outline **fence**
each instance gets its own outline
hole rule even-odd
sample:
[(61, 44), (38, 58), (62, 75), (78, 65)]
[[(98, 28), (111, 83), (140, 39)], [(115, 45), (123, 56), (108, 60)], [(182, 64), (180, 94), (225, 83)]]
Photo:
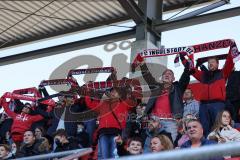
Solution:
[(220, 157), (232, 155), (239, 155), (240, 157), (240, 142), (236, 142), (232, 143), (227, 143), (215, 145), (210, 145), (197, 148), (181, 149), (174, 150), (170, 151), (161, 152), (157, 153), (145, 154), (134, 156), (124, 157), (117, 159), (120, 160), (140, 160), (138, 159), (145, 160), (199, 160), (211, 158), (216, 157)]
[[(64, 157), (59, 160), (71, 160), (75, 158), (81, 157), (88, 154), (92, 152), (92, 149), (90, 148), (83, 148), (85, 149), (81, 149), (66, 151), (62, 152), (52, 153), (40, 155), (33, 156), (29, 157), (19, 158), (16, 160), (45, 160), (51, 158), (52, 158)], [(66, 157), (63, 156), (68, 156)]]

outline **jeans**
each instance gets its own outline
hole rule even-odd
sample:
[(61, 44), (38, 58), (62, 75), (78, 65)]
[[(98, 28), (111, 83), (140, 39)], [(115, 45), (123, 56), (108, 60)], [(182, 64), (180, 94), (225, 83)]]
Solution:
[(97, 154), (101, 157), (98, 157), (98, 159), (104, 159), (111, 158), (115, 158), (114, 150), (116, 149), (116, 144), (114, 140), (114, 137), (117, 135), (105, 134), (104, 135), (100, 135), (99, 139), (98, 150), (99, 153)]
[(169, 133), (171, 133), (172, 138), (173, 142), (175, 141), (177, 136), (178, 132), (177, 122), (173, 120), (160, 120), (160, 122), (162, 129)]
[(91, 119), (93, 120), (85, 121), (84, 124), (86, 128), (86, 131), (89, 135), (89, 144), (92, 145), (93, 141), (93, 136), (94, 132), (96, 129), (96, 119)]
[(213, 103), (201, 103), (200, 106), (199, 113), (200, 121), (202, 125), (204, 132), (204, 136), (207, 137), (211, 130), (213, 125), (215, 122), (216, 117), (218, 113), (225, 109), (225, 103), (221, 102), (215, 102)]

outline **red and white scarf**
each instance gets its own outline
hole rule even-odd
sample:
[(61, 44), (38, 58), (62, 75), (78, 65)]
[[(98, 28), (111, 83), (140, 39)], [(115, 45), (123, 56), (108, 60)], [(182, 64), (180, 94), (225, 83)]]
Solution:
[(78, 83), (73, 79), (71, 78), (67, 78), (69, 79), (57, 79), (47, 80), (43, 80), (40, 84), (40, 86), (44, 86), (57, 85), (68, 85), (72, 87), (73, 86), (78, 86)]
[(68, 74), (68, 77), (71, 77), (73, 75), (88, 74), (97, 73), (110, 73), (114, 71), (114, 68), (112, 67), (102, 67), (100, 68), (94, 68), (84, 69), (80, 69), (70, 70)]
[(32, 94), (36, 97), (42, 98), (40, 97), (42, 97), (40, 93), (37, 89), (36, 87), (32, 87), (30, 88), (18, 89), (13, 91), (12, 93), (17, 94), (23, 95), (24, 94)]
[(179, 54), (184, 54), (184, 56), (188, 56), (189, 59), (192, 60), (193, 60), (193, 57), (194, 54), (197, 53), (213, 50), (217, 49), (230, 47), (229, 55), (230, 54), (231, 54), (234, 62), (238, 61), (240, 58), (240, 54), (237, 48), (235, 41), (230, 39), (225, 39), (223, 40), (215, 41), (201, 44), (185, 47), (170, 48), (160, 49), (148, 49), (143, 51), (139, 53), (137, 53), (137, 55), (132, 64), (133, 71), (139, 64), (139, 62), (142, 62), (144, 58), (153, 57), (166, 56), (170, 55), (177, 54), (177, 55), (174, 62), (176, 65), (179, 61)]
[(135, 97), (137, 98), (141, 98), (142, 96), (142, 90), (141, 85), (139, 81), (140, 80), (134, 79), (128, 79), (124, 80), (108, 81), (95, 82), (91, 82), (86, 84), (81, 87), (75, 87), (70, 90), (70, 92), (76, 92), (80, 95), (89, 95), (91, 92), (91, 90), (104, 90), (109, 89), (113, 87), (123, 87), (130, 86), (132, 88), (132, 92)]
[(35, 101), (41, 97), (28, 96), (28, 95), (19, 94), (8, 92), (6, 92), (2, 97), (6, 98), (15, 99), (23, 100), (30, 101)]

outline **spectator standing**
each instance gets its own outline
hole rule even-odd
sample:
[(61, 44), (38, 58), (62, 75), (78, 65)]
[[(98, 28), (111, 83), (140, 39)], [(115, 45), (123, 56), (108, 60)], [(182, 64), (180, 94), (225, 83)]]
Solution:
[(194, 117), (198, 118), (199, 116), (199, 102), (195, 100), (193, 94), (192, 90), (188, 88), (189, 89), (186, 89), (183, 96), (184, 104), (184, 108), (183, 117), (186, 117), (188, 115), (192, 115)]
[(126, 122), (128, 111), (133, 107), (137, 105), (135, 98), (129, 93), (127, 93), (125, 88), (112, 88), (108, 94), (107, 93), (108, 99), (103, 99), (107, 97), (103, 97), (102, 101), (93, 100), (87, 96), (86, 98), (86, 102), (87, 106), (93, 109), (99, 113), (99, 128), (98, 132), (99, 140), (98, 145), (99, 151), (99, 155), (101, 155), (102, 156), (98, 159), (114, 158), (114, 150), (116, 149), (116, 145), (114, 139), (115, 136), (120, 135), (122, 134), (122, 130), (126, 128)]
[(228, 78), (226, 89), (226, 92), (227, 106), (231, 113), (233, 119), (235, 123), (240, 123), (240, 104), (240, 71), (232, 71), (229, 77)]
[[(166, 131), (167, 132), (171, 133), (172, 139), (175, 140), (177, 136), (177, 123), (176, 119), (182, 118), (183, 112), (183, 104), (182, 97), (183, 99), (183, 94), (189, 83), (190, 79), (190, 74), (189, 65), (186, 65), (186, 66), (182, 75), (179, 81), (174, 82), (175, 80), (174, 73), (171, 69), (166, 69), (162, 74), (161, 82), (156, 81), (148, 69), (148, 68), (145, 62), (142, 62), (140, 67), (142, 72), (143, 77), (149, 86), (149, 87), (152, 91), (152, 93), (146, 107), (146, 113), (152, 114), (159, 117), (161, 120), (161, 124), (162, 126)], [(157, 85), (158, 89), (154, 89)]]
[(197, 80), (201, 82), (201, 87), (200, 104), (199, 115), (201, 124), (204, 128), (204, 133), (205, 137), (210, 133), (210, 129), (211, 129), (215, 121), (218, 112), (222, 111), (225, 107), (226, 93), (226, 86), (225, 88), (226, 81), (230, 75), (233, 69), (234, 65), (233, 60), (231, 54), (228, 54), (225, 64), (223, 68), (224, 69), (218, 69), (219, 65), (219, 61), (218, 61), (217, 57), (212, 57), (208, 59), (208, 70), (206, 71), (202, 71), (195, 68), (195, 72), (193, 75)]

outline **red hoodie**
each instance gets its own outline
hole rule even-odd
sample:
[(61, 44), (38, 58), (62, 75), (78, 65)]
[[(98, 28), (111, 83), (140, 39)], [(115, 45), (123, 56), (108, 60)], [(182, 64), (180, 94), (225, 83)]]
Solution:
[[(201, 90), (198, 92), (201, 92), (200, 96), (200, 100), (202, 101), (217, 100), (224, 101), (226, 98), (226, 86), (225, 88), (226, 83), (226, 79), (228, 78), (232, 71), (234, 66), (233, 60), (231, 55), (229, 54), (227, 58), (224, 66), (223, 69), (212, 72), (210, 71), (201, 71), (197, 69), (195, 69), (195, 73), (193, 75), (195, 78), (201, 82)], [(211, 77), (211, 78), (208, 77), (212, 76)]]
[[(128, 99), (124, 101), (118, 100), (120, 99), (112, 100), (105, 100), (101, 101), (91, 100), (91, 98), (87, 96), (85, 99), (86, 103), (87, 106), (91, 109), (99, 113), (99, 129), (106, 128), (116, 128), (121, 130), (122, 129), (126, 127), (126, 122), (128, 114), (128, 112), (132, 107), (136, 106), (136, 102), (130, 99)], [(113, 111), (116, 116), (116, 119), (113, 114), (113, 113)], [(121, 126), (119, 125), (118, 121), (120, 122)]]
[(13, 118), (13, 123), (11, 129), (11, 133), (18, 133), (23, 135), (25, 131), (30, 129), (32, 124), (35, 122), (42, 120), (44, 118), (40, 115), (30, 115), (22, 112), (21, 114), (18, 114), (10, 110), (8, 106), (9, 106), (9, 103), (3, 100), (2, 103), (2, 105), (5, 111), (9, 117)]

